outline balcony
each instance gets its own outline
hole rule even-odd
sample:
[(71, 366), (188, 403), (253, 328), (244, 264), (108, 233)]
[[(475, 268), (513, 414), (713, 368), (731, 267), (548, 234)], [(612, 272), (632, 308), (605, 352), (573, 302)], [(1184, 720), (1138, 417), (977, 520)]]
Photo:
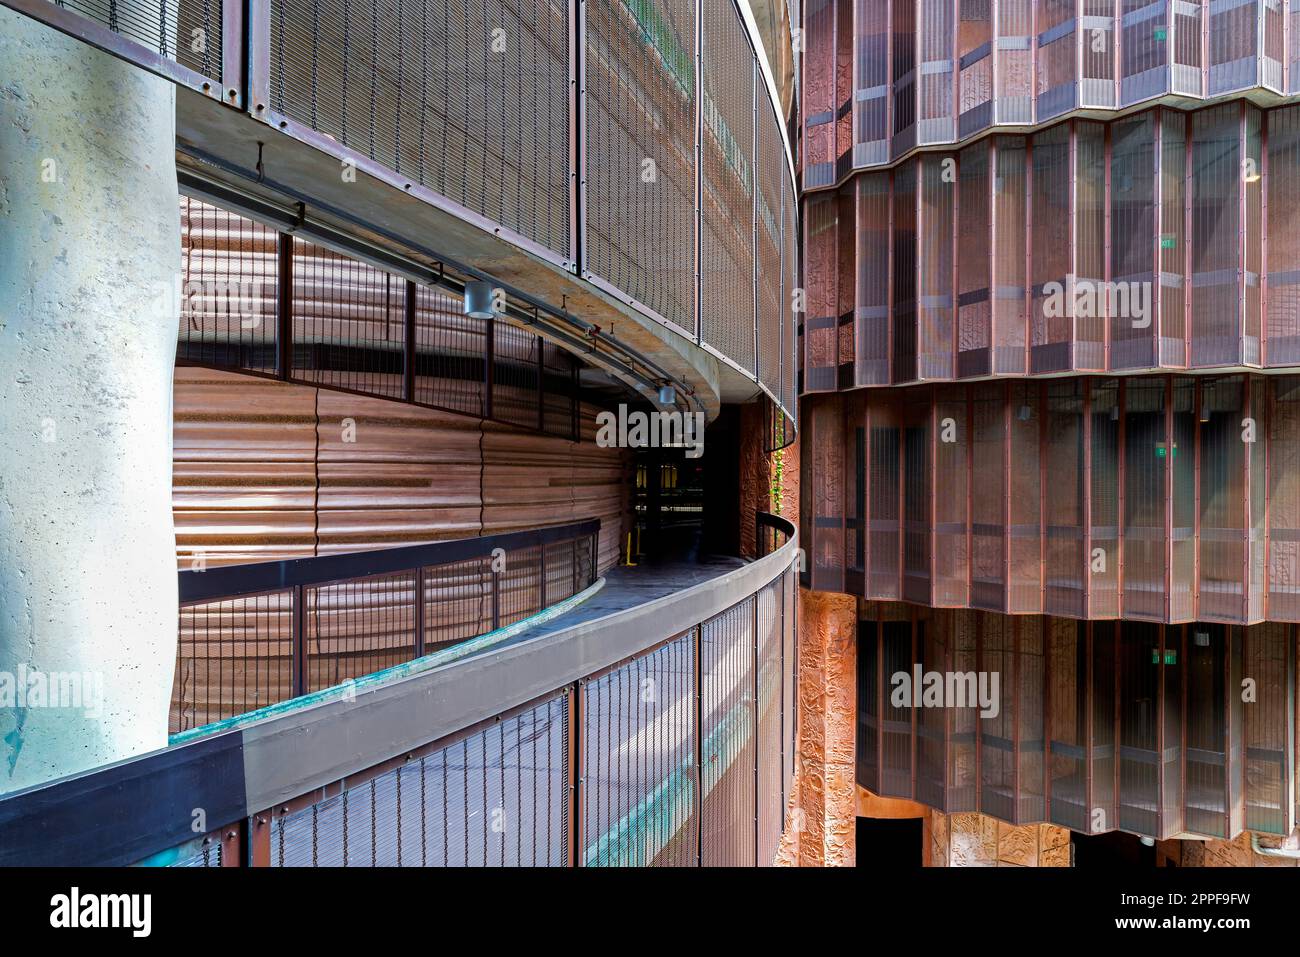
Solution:
[[(232, 589), (264, 589), (268, 575), (289, 595), (307, 656), (281, 660), (307, 694), (182, 736), (167, 749), (0, 798), (0, 864), (158, 864), (175, 866), (476, 865), (749, 865), (770, 863), (781, 835), (793, 769), (797, 536), (792, 525), (772, 515), (759, 521), (771, 551), (753, 562), (724, 564), (693, 573), (694, 585), (673, 565), (609, 584), (597, 607), (572, 601), (520, 620), (526, 627), (487, 648), (455, 643), (431, 652), (432, 638), (460, 606), (456, 597), (413, 604), (405, 619), (426, 617), (400, 652), (425, 650), (426, 655), (366, 676), (365, 669), (386, 662), (346, 648), (354, 678), (327, 688), (310, 615), (321, 615), (321, 575), (359, 573), (368, 586), (400, 565), (431, 594), (455, 564), (482, 562), (482, 541), (440, 543), (440, 564), (413, 550), (233, 567), (186, 577), (188, 597), (209, 602)], [(572, 554), (591, 527), (553, 530), (542, 554)], [(550, 562), (532, 588), (558, 579)], [(204, 809), (203, 834), (194, 836), (194, 807)]]
[(654, 7), (601, 0), (575, 20), (567, 4), (470, 5), (465, 20), (433, 8), (407, 9), (390, 0), (344, 6), (335, 0), (211, 4), (146, 2), (101, 6), (9, 0), (8, 6), (174, 82), (181, 189), (301, 241), (342, 251), (419, 284), (457, 290), (465, 281), (487, 280), (513, 299), (502, 321), (526, 327), (561, 349), (581, 353), (651, 399), (669, 385), (677, 406), (715, 415), (721, 403), (770, 396), (793, 430), (796, 209), (792, 157), (756, 28), (728, 4), (697, 21), (692, 5)]

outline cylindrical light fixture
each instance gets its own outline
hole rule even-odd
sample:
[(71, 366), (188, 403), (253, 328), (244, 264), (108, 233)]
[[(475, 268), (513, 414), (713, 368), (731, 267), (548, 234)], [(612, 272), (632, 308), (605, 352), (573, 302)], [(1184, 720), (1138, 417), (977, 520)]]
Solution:
[(661, 405), (671, 405), (674, 403), (675, 393), (673, 387), (669, 384), (662, 384), (658, 390), (658, 399)]
[(464, 292), (464, 310), (467, 316), (479, 319), (486, 319), (493, 318), (496, 313), (493, 307), (494, 291), (492, 284), (485, 281), (474, 280), (465, 283)]

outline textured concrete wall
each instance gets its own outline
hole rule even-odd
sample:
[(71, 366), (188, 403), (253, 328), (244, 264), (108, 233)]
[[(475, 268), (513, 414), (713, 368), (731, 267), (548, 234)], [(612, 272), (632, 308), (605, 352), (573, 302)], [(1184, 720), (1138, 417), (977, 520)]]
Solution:
[(1070, 863), (1070, 831), (1050, 824), (1010, 825), (978, 813), (956, 813), (949, 816), (931, 809), (925, 821), (926, 866), (939, 867), (1068, 867)]
[(173, 294), (179, 275), (180, 233), (174, 156), (174, 91), (171, 85), (5, 8), (0, 8), (0, 319), (0, 793), (164, 746), (175, 649), (177, 592), (171, 507), (171, 383), (179, 310)]
[(856, 791), (855, 770), (857, 601), (849, 596), (800, 590), (799, 639), (798, 739), (795, 792), (787, 836), (778, 855), (778, 863), (805, 866), (853, 866), (855, 862)]
[[(1300, 860), (1256, 854), (1252, 848), (1251, 835), (1247, 831), (1232, 841), (1213, 840), (1199, 841), (1191, 840), (1160, 842), (1159, 849), (1163, 855), (1182, 867), (1300, 867)], [(1261, 837), (1261, 845), (1279, 847), (1280, 840), (1274, 835)], [(1294, 837), (1290, 842), (1292, 854), (1298, 849)]]

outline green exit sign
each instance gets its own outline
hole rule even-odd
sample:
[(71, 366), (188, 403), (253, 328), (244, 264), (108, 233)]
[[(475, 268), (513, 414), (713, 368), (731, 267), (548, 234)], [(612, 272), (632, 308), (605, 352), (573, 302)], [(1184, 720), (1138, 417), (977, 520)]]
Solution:
[[(1156, 450), (1157, 457), (1162, 458), (1166, 458), (1166, 447), (1165, 443), (1157, 443)], [(1176, 442), (1173, 446), (1173, 456), (1176, 457), (1177, 451)]]
[[(1169, 649), (1164, 651), (1163, 659), (1163, 663), (1167, 665), (1173, 665), (1177, 663), (1177, 654), (1176, 650)], [(1152, 649), (1151, 656), (1152, 664), (1161, 664), (1161, 656), (1158, 649)]]
[(1165, 234), (1161, 236), (1160, 245), (1162, 249), (1172, 249), (1176, 248), (1176, 242), (1175, 237), (1171, 234)]
[(1167, 38), (1167, 28), (1163, 27), (1157, 27), (1154, 32), (1155, 41), (1164, 42)]

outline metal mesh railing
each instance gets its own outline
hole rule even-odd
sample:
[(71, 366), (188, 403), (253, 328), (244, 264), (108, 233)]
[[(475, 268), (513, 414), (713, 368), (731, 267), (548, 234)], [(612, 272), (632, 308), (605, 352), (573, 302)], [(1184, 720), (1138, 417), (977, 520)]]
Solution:
[(500, 421), (552, 435), (578, 438), (578, 359), (528, 331), (496, 319), (478, 319), (465, 314), (462, 296), (450, 289), (418, 283), (326, 247), (274, 229), (200, 199), (181, 196), (182, 256), (178, 358), (182, 362), (257, 374)]
[(795, 620), (794, 570), (789, 568), (758, 591), (715, 617), (633, 658), (506, 715), (348, 779), (342, 792), (313, 792), (274, 810), (265, 861), (274, 866), (734, 866), (772, 863), (783, 832), (793, 766)]
[[(784, 832), (794, 773), (797, 693), (797, 549), (791, 540), (779, 551), (697, 588), (502, 645), (492, 655), (476, 654), (358, 683), (354, 695), (341, 693), (262, 712), (212, 734), (188, 735), (168, 748), (0, 798), (0, 865), (43, 863), (198, 866), (686, 866), (773, 863)], [(213, 605), (208, 618), (236, 642), (241, 615), (261, 611), (264, 633), (300, 686), (310, 670), (297, 654), (309, 632), (321, 662), (359, 663), (353, 631), (380, 635), (378, 655), (431, 643), (447, 608), (487, 616), (494, 605), (477, 585), (455, 603), (410, 605), (413, 579), (438, 580), (426, 598), (481, 574), (479, 540), (256, 566), (230, 566), (181, 578), (183, 601)], [(532, 533), (548, 595), (591, 566), (562, 529)], [(1273, 731), (1246, 732), (1251, 745), (1266, 745)], [(206, 832), (194, 834), (195, 808), (203, 809)], [(436, 546), (443, 555), (419, 554), (413, 569), (405, 557)], [(60, 841), (48, 840), (49, 821), (60, 821)], [(573, 567), (553, 561), (567, 550)], [(386, 609), (371, 629), (373, 607)]]
[(393, 549), (182, 572), (178, 653), (169, 730), (176, 733), (202, 727), (308, 693), (344, 684), (520, 621), (583, 590), (595, 582), (595, 550), (599, 521)]
[[(341, 158), (343, 180), (376, 179), (585, 280), (654, 318), (666, 320), (764, 386), (796, 423), (797, 203), (781, 116), (740, 11), (731, 3), (698, 7), (689, 0), (595, 0), (578, 9), (561, 0), (273, 0), (249, 5), (226, 0), (15, 0), (22, 12), (229, 106), (246, 109), (281, 141), (256, 174), (319, 212), (326, 204), (373, 234), (393, 227), (378, 210), (395, 197), (357, 207), (310, 180), (289, 139)], [(459, 411), (472, 402), (471, 388), (439, 390), (417, 380), (444, 372), (462, 377), (474, 367), (454, 350), (444, 363), (432, 352), (442, 334), (423, 329), (411, 340), (393, 340), (413, 299), (427, 299), (417, 287), (381, 270), (374, 275), (302, 239), (275, 239), (291, 249), (274, 259), (266, 230), (203, 214), (194, 236), (229, 242), (268, 293), (248, 314), (209, 313), (186, 325), (180, 354), (189, 361), (287, 376), (290, 359), (305, 381), (352, 382), (343, 386)], [(296, 264), (303, 289), (271, 313), (273, 277)], [(180, 103), (182, 126), (205, 129), (212, 118), (188, 99)], [(205, 143), (214, 162), (248, 166), (218, 143)], [(540, 418), (562, 428), (573, 416), (547, 410)], [(562, 292), (550, 287), (550, 311), (567, 310)], [(204, 265), (218, 268), (231, 257), (217, 254)]]
[(460, 737), (350, 785), (342, 793), (328, 797), (308, 796), (280, 809), (273, 817), (269, 839), (269, 864), (280, 867), (327, 866), (565, 866), (569, 856), (570, 801), (569, 786), (569, 691)]
[(54, 0), (54, 5), (75, 12), (92, 20), (158, 54), (219, 83), (222, 79), (223, 33), (223, 0)]

